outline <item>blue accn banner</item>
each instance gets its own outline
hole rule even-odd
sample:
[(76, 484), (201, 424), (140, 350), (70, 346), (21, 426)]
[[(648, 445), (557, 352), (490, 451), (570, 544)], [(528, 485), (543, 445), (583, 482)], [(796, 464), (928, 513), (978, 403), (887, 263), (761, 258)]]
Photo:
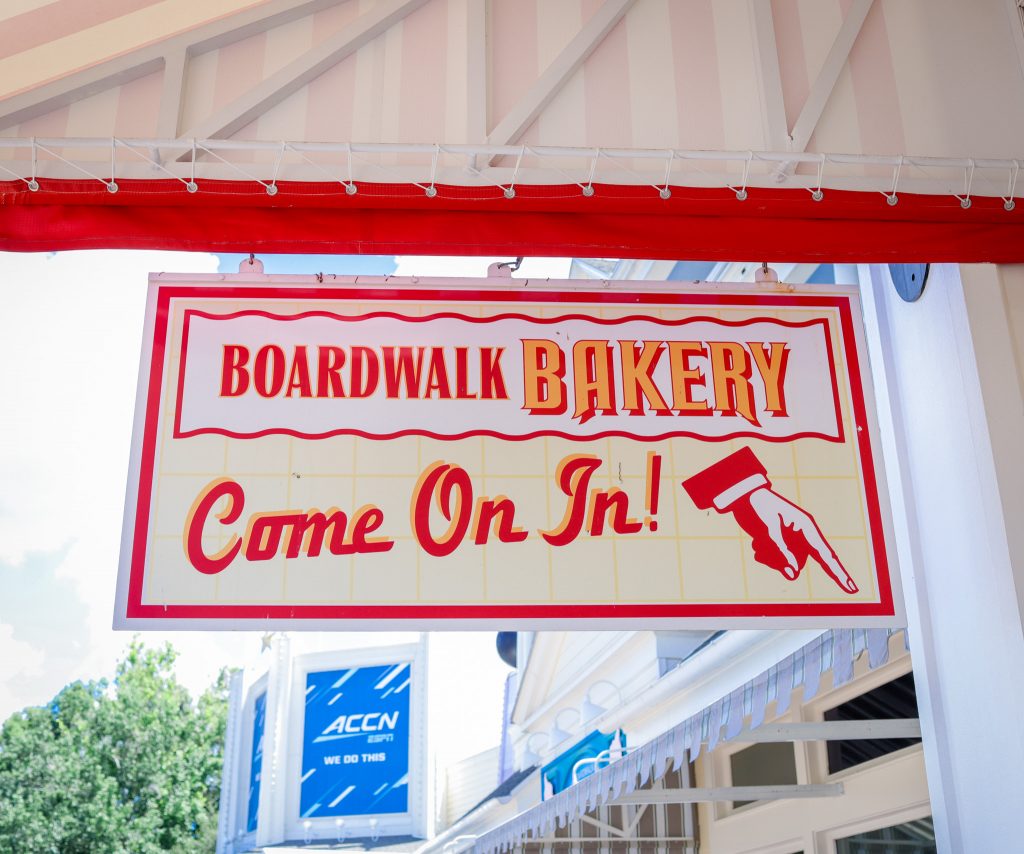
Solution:
[(246, 830), (250, 833), (256, 829), (262, 767), (263, 747), (266, 713), (266, 690), (257, 696), (254, 703), (254, 719), (248, 795)]
[(307, 673), (300, 797), (300, 814), (306, 818), (403, 813), (408, 812), (409, 730), (410, 662)]

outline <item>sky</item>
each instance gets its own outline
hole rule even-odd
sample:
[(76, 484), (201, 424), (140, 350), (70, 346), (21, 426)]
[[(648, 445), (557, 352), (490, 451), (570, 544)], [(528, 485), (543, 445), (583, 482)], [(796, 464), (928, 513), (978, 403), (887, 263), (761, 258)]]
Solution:
[[(132, 635), (111, 630), (111, 625), (148, 274), (152, 272), (235, 272), (244, 256), (152, 251), (92, 251), (36, 254), (0, 253), (0, 638), (0, 722), (22, 707), (45, 704), (66, 684), (79, 679), (109, 677)], [(439, 687), (453, 709), (432, 734), (441, 762), (471, 755), (499, 743), (502, 690), (509, 668), (496, 656), (493, 632), (439, 633), (430, 640)], [(180, 653), (176, 674), (194, 695), (210, 685), (222, 666), (261, 668), (261, 632), (146, 632), (142, 639), (153, 646), (170, 640)], [(305, 256), (264, 256), (265, 272), (443, 276), (484, 276), (492, 258)], [(348, 632), (314, 640), (343, 647), (374, 646), (409, 640), (409, 634)], [(527, 259), (515, 276), (563, 278), (568, 275), (569, 259)]]

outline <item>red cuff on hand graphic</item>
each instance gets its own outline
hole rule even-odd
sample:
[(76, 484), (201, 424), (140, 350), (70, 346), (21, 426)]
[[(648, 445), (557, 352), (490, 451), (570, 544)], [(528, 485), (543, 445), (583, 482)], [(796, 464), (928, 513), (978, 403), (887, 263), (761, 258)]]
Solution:
[(859, 589), (826, 540), (812, 516), (804, 510), (773, 491), (765, 468), (749, 447), (744, 447), (684, 481), (682, 485), (699, 509), (715, 508), (719, 513), (732, 513), (740, 527), (751, 537), (755, 560), (779, 572), (788, 580), (796, 580), (810, 556), (816, 561), (830, 578), (846, 593), (855, 594)]

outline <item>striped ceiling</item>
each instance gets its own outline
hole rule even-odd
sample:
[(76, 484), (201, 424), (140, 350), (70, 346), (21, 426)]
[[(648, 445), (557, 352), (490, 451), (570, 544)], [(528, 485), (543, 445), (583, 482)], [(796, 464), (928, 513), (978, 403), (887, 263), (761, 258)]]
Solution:
[[(101, 4), (72, 0), (7, 0), (0, 8), (0, 133), (7, 136), (194, 136), (227, 136), (241, 139), (391, 142), (492, 142), (606, 147), (781, 150), (801, 144), (798, 123), (810, 100), (824, 100), (805, 145), (811, 151), (887, 154), (905, 153), (1013, 157), (1024, 135), (1024, 88), (1017, 42), (1002, 0), (978, 0), (969, 4), (928, 0), (620, 0), (429, 0), (403, 4), (393, 24), (237, 128), (223, 134), (207, 121), (381, 7), (389, 0), (262, 0), (108, 0)], [(506, 139), (492, 139), (500, 124), (523, 103), (596, 15), (617, 13), (614, 25), (594, 39), (583, 62), (560, 80), (536, 117)], [(170, 62), (125, 82), (93, 92), (73, 92), (76, 79), (114, 59), (169, 45), (168, 56), (219, 26), (219, 39), (190, 47), (179, 83)], [(846, 19), (863, 17), (846, 52), (840, 43)], [(46, 100), (46, 85), (73, 91), (66, 104)], [(841, 53), (832, 81), (820, 79), (837, 49)], [(161, 111), (177, 106), (176, 122), (160, 124)], [(31, 119), (3, 122), (15, 106)], [(259, 24), (259, 15), (294, 10)]]

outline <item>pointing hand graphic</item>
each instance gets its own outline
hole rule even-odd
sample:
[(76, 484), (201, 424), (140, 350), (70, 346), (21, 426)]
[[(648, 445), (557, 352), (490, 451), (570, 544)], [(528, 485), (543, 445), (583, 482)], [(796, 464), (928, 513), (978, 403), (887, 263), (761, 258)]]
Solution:
[(779, 572), (788, 580), (795, 580), (811, 556), (843, 591), (850, 594), (858, 593), (858, 587), (825, 539), (812, 516), (802, 509), (773, 491), (765, 469), (749, 447), (744, 447), (682, 483), (683, 487), (697, 506), (702, 509), (714, 508), (720, 513), (731, 512), (742, 529), (752, 538), (755, 560)]

